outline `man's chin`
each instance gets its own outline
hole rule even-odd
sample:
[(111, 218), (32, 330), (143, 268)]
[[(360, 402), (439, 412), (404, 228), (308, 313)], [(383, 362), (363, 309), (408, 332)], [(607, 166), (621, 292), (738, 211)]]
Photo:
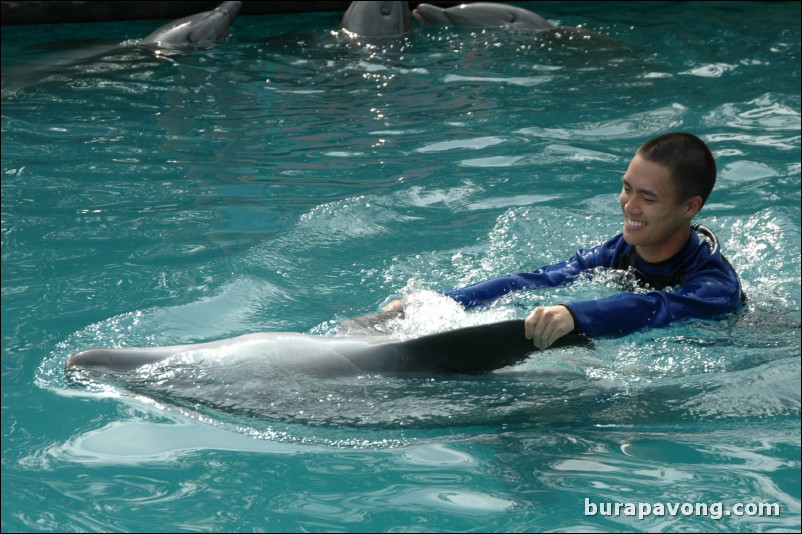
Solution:
[(622, 233), (624, 239), (626, 243), (633, 246), (638, 244), (638, 236), (632, 234), (634, 233), (630, 231), (625, 228), (624, 228)]

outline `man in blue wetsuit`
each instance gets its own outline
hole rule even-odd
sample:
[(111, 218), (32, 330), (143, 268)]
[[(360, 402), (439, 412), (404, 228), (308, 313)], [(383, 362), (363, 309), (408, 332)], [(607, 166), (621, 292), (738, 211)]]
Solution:
[[(631, 271), (647, 292), (623, 293), (599, 299), (536, 307), (525, 319), (525, 335), (539, 349), (546, 349), (559, 338), (574, 331), (593, 337), (611, 337), (622, 336), (642, 329), (665, 326), (673, 321), (689, 318), (717, 318), (739, 309), (744, 302), (740, 282), (733, 268), (720, 251), (718, 240), (710, 230), (690, 221), (703, 206), (715, 184), (716, 168), (712, 153), (703, 141), (689, 133), (670, 133), (647, 141), (637, 151), (622, 179), (623, 185), (619, 200), (623, 215), (623, 231), (606, 242), (589, 250), (580, 249), (567, 261), (528, 272), (508, 275), (442, 293), (468, 308), (489, 303), (511, 292), (534, 287), (553, 287), (573, 282), (582, 272), (599, 268)], [(385, 306), (384, 311), (403, 311), (403, 300), (396, 300)]]

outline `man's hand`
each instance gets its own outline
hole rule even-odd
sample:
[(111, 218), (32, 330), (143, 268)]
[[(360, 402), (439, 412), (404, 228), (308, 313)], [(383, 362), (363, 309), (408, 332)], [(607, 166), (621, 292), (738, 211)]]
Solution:
[(404, 302), (402, 299), (392, 301), (382, 308), (383, 312), (403, 312), (405, 307)]
[(570, 312), (565, 306), (559, 305), (553, 306), (542, 306), (534, 309), (525, 320), (525, 338), (533, 340), (534, 346), (538, 349), (545, 349), (552, 345), (559, 338), (573, 331), (575, 327), (575, 322)]

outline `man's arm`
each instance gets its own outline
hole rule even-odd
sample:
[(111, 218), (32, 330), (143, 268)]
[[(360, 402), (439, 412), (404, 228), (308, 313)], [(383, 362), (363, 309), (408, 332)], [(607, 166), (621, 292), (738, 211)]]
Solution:
[(679, 289), (672, 291), (652, 291), (644, 294), (624, 293), (596, 300), (570, 302), (566, 304), (574, 318), (577, 331), (591, 337), (619, 337), (642, 329), (662, 327), (678, 320), (695, 318), (704, 319), (715, 319), (738, 310), (742, 304), (740, 285), (733, 271), (731, 278), (720, 272), (717, 276), (700, 276), (688, 281)]

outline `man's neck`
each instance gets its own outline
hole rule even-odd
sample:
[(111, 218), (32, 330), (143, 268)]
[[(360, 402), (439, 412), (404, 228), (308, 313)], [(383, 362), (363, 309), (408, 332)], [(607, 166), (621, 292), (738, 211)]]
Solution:
[(649, 263), (657, 263), (665, 261), (672, 258), (684, 247), (691, 235), (691, 227), (690, 224), (677, 232), (665, 242), (659, 245), (642, 247), (636, 245), (635, 249), (640, 258)]

